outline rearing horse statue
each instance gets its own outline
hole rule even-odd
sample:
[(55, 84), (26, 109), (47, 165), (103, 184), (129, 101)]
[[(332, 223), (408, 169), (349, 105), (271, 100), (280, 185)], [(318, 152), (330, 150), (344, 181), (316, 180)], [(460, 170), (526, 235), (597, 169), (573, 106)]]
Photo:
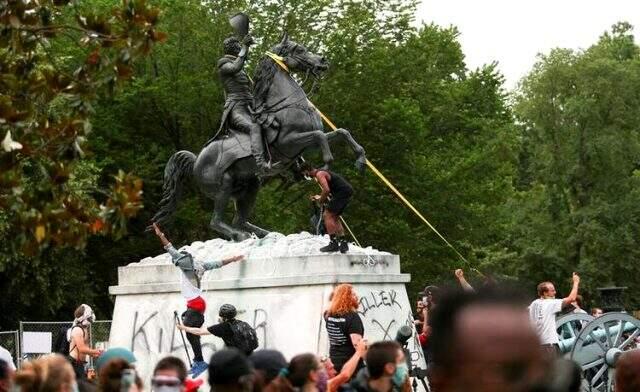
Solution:
[[(344, 128), (327, 133), (323, 131), (322, 119), (308, 99), (303, 89), (288, 72), (303, 72), (315, 75), (329, 68), (323, 57), (309, 52), (304, 46), (290, 40), (285, 32), (280, 43), (270, 49), (275, 56), (265, 56), (259, 63), (255, 74), (254, 93), (256, 111), (261, 116), (270, 116), (277, 121), (268, 121), (275, 125), (263, 130), (270, 157), (280, 163), (281, 170), (289, 170), (301, 154), (311, 148), (320, 148), (325, 168), (331, 164), (333, 157), (329, 144), (340, 139), (345, 140), (357, 155), (356, 166), (360, 171), (364, 170), (366, 159), (364, 150)], [(210, 143), (202, 149), (197, 157), (190, 151), (178, 151), (168, 160), (164, 173), (163, 196), (159, 209), (152, 220), (162, 225), (170, 220), (175, 210), (186, 181), (192, 179), (206, 196), (214, 201), (214, 211), (210, 223), (211, 228), (223, 236), (236, 241), (247, 239), (253, 233), (261, 238), (267, 231), (249, 222), (261, 184), (257, 174), (257, 166), (252, 155), (249, 135), (229, 128), (227, 135)], [(230, 200), (235, 200), (236, 214), (231, 225), (224, 221), (224, 212)], [(282, 65), (275, 62), (281, 58)]]

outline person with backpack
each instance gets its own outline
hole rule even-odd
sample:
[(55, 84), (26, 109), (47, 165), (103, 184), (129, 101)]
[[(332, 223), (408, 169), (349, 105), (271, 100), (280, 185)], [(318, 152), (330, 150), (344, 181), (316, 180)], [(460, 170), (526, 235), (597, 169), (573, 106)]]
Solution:
[(64, 335), (65, 338), (60, 347), (61, 354), (67, 356), (71, 363), (75, 373), (77, 380), (83, 380), (87, 378), (86, 372), (87, 356), (95, 358), (99, 357), (103, 351), (96, 349), (92, 349), (89, 344), (89, 329), (91, 325), (95, 320), (95, 315), (90, 305), (82, 304), (74, 311), (74, 321), (72, 327), (68, 329)]
[[(222, 267), (230, 263), (243, 260), (243, 255), (236, 256), (220, 260), (209, 260), (203, 261), (194, 257), (189, 252), (176, 250), (174, 246), (167, 239), (165, 235), (160, 229), (158, 225), (154, 222), (152, 225), (164, 248), (171, 256), (173, 264), (182, 270), (181, 288), (181, 292), (186, 301), (187, 310), (182, 315), (182, 322), (186, 327), (199, 328), (204, 324), (204, 313), (206, 309), (206, 302), (202, 296), (201, 281), (203, 275), (205, 271)], [(187, 331), (187, 338), (192, 348), (194, 356), (194, 361), (189, 373), (195, 378), (207, 369), (208, 365), (203, 358), (200, 336)]]
[(258, 341), (256, 332), (249, 324), (241, 320), (236, 319), (237, 311), (233, 305), (227, 304), (223, 304), (219, 310), (219, 323), (206, 328), (197, 328), (178, 325), (178, 329), (183, 330), (189, 333), (200, 336), (209, 335), (217, 336), (223, 340), (227, 348), (231, 347), (236, 348), (243, 353), (248, 356), (258, 347)]

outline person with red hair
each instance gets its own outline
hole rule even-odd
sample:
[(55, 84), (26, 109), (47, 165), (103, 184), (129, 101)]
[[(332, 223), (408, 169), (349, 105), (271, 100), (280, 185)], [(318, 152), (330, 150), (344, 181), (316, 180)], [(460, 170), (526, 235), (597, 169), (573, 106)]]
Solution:
[[(362, 321), (358, 313), (359, 300), (351, 284), (340, 284), (333, 291), (329, 308), (325, 313), (324, 317), (330, 345), (329, 356), (334, 365), (336, 372), (340, 372), (345, 363), (356, 353), (356, 346), (363, 337), (364, 333), (364, 329)], [(357, 368), (365, 367), (361, 360)]]

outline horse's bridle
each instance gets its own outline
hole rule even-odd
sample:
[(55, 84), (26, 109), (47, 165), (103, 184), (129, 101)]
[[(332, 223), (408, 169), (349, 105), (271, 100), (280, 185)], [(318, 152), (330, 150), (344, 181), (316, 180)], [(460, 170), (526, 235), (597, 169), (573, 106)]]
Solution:
[(280, 48), (278, 54), (283, 60), (287, 57), (289, 57), (304, 65), (306, 69), (305, 76), (303, 80), (300, 84), (301, 88), (305, 85), (310, 75), (314, 76), (313, 77), (313, 83), (308, 93), (306, 92), (307, 97), (311, 97), (314, 94), (318, 81), (322, 80), (323, 76), (316, 72), (318, 67), (310, 62), (306, 58), (296, 55), (296, 50), (300, 45), (296, 42), (292, 47), (288, 48), (287, 54), (283, 56), (282, 52), (284, 48)]

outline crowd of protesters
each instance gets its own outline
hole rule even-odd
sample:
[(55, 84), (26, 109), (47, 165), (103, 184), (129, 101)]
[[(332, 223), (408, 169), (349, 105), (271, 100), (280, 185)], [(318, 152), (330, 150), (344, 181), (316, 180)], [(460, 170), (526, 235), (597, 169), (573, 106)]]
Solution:
[[(490, 284), (476, 290), (467, 282), (462, 271), (454, 272), (462, 289), (446, 292), (435, 286), (426, 286), (418, 302), (415, 325), (427, 362), (428, 388), (435, 392), (478, 391), (568, 392), (580, 390), (581, 376), (579, 367), (558, 355), (555, 315), (572, 306), (573, 311), (581, 311), (582, 300), (578, 295), (580, 277), (574, 273), (572, 291), (565, 297), (557, 300), (555, 286), (550, 282), (539, 283), (537, 291), (538, 297), (530, 304), (516, 291)], [(243, 351), (233, 336), (235, 315), (232, 305), (222, 305), (220, 323), (208, 328), (180, 326), (182, 330), (197, 336), (212, 333), (223, 337), (226, 348), (213, 354), (207, 365), (209, 386), (213, 390), (223, 392), (371, 392), (412, 391), (411, 370), (403, 347), (395, 340), (367, 343), (362, 321), (357, 313), (358, 297), (352, 285), (342, 284), (335, 287), (323, 316), (330, 345), (328, 357), (320, 356), (315, 353), (302, 353), (287, 360), (281, 352), (271, 349)], [(103, 352), (88, 347), (83, 331), (94, 319), (89, 306), (84, 304), (75, 311), (74, 325), (68, 332), (68, 355), (52, 354), (24, 363), (17, 372), (8, 352), (0, 350), (0, 392), (137, 392), (145, 390), (160, 392), (196, 392), (205, 381), (177, 357), (162, 358), (156, 365), (148, 386), (144, 385), (136, 370), (136, 359), (133, 353), (123, 348), (112, 348)], [(640, 349), (623, 352), (616, 367), (616, 392), (640, 391)], [(85, 356), (95, 356), (95, 372), (86, 373)]]

